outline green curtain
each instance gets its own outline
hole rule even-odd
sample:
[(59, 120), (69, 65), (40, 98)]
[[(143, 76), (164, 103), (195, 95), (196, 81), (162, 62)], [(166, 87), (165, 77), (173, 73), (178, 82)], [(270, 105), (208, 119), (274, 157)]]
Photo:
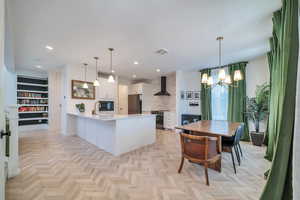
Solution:
[(279, 119), (280, 109), (276, 109), (280, 101), (282, 102), (282, 98), (280, 89), (280, 84), (272, 81), (273, 80), (277, 81), (281, 80), (281, 74), (279, 70), (280, 68), (280, 58), (281, 60), (279, 41), (281, 33), (282, 33), (281, 28), (281, 15), (282, 11), (281, 10), (274, 12), (273, 19), (273, 36), (270, 40), (270, 46), (271, 50), (268, 55), (270, 72), (270, 113), (268, 123), (269, 127), (268, 128), (268, 145), (265, 158), (271, 162), (273, 156), (279, 124), (280, 123)]
[[(202, 119), (205, 120), (210, 120), (212, 119), (211, 104), (211, 88), (206, 87), (205, 84), (201, 84), (201, 103)], [(205, 73), (207, 73), (209, 77), (211, 75), (211, 71), (210, 69), (206, 69), (201, 71), (201, 76)]]
[[(276, 49), (272, 46), (274, 45), (273, 42), (273, 38), (270, 38), (270, 41), (271, 51), (267, 53), (268, 62), (269, 66), (269, 72), (270, 76), (269, 79), (270, 91), (271, 91), (272, 80), (271, 71), (272, 73), (273, 58), (274, 52), (272, 52)], [(265, 135), (264, 141), (264, 145), (268, 145), (269, 135), (269, 121), (267, 121), (267, 125)], [(269, 111), (270, 109), (270, 96), (269, 98)]]
[(292, 153), (293, 135), (295, 112), (295, 107), (297, 71), (299, 41), (298, 34), (298, 0), (283, 0), (282, 9), (274, 13), (273, 20), (273, 43), (271, 44), (272, 52), (272, 69), (271, 73), (272, 79), (270, 103), (269, 130), (269, 137), (267, 154), (267, 158), (272, 160), (272, 164), (266, 185), (260, 199), (263, 200), (281, 200), (283, 199), (288, 200), (293, 199), (292, 192)]
[(248, 125), (245, 112), (246, 112), (246, 85), (245, 74), (245, 70), (247, 63), (245, 62), (240, 62), (242, 63), (237, 63), (229, 65), (228, 67), (229, 73), (232, 78), (234, 77), (234, 71), (236, 70), (240, 70), (243, 77), (243, 80), (236, 82), (238, 83), (233, 83), (238, 86), (236, 87), (228, 87), (228, 110), (227, 117), (228, 121), (237, 122), (243, 122), (245, 123), (245, 127), (243, 135), (241, 139), (241, 140), (248, 141), (250, 140), (249, 136)]

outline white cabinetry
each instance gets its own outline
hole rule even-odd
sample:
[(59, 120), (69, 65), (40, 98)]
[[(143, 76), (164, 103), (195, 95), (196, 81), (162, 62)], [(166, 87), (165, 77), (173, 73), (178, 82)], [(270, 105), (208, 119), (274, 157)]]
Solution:
[(136, 83), (138, 84), (133, 84), (129, 86), (129, 95), (138, 94), (143, 94), (143, 91), (144, 83)]
[(99, 96), (98, 97), (99, 99), (108, 100), (115, 100), (117, 96), (117, 83), (111, 83), (107, 82), (107, 79), (100, 79), (100, 86), (95, 88), (99, 91), (98, 92)]

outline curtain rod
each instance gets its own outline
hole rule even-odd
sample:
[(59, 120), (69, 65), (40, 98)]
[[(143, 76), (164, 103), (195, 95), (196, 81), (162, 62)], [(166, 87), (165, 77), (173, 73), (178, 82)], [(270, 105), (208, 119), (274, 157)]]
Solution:
[(248, 61), (241, 61), (243, 62), (231, 63), (226, 65), (209, 68), (205, 68), (198, 71), (202, 72), (201, 71), (210, 69), (211, 70), (218, 69), (222, 68), (229, 67), (229, 65), (234, 65), (235, 64), (246, 63), (247, 65)]

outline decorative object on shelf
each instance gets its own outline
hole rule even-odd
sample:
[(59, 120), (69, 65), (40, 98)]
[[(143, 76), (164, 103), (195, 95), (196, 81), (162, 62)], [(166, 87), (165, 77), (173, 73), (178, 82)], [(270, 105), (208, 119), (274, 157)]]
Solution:
[(96, 67), (96, 74), (95, 72), (96, 77), (94, 82), (93, 85), (97, 87), (98, 86), (100, 85), (98, 78), (98, 60), (99, 58), (98, 57), (94, 57), (95, 61), (96, 59), (96, 64), (95, 69)]
[(108, 82), (112, 83), (116, 82), (115, 81), (113, 74), (113, 71), (114, 73), (112, 66), (112, 52), (115, 50), (113, 48), (109, 48), (110, 54), (110, 74), (108, 78)]
[(85, 112), (85, 104), (83, 103), (79, 103), (81, 104), (75, 104), (76, 108), (80, 111), (78, 112)]
[(181, 101), (182, 100), (186, 99), (185, 98), (185, 91), (181, 91), (180, 94)]
[(189, 101), (189, 106), (190, 106), (194, 107), (199, 106), (199, 102), (195, 101), (191, 101), (190, 103)]
[(193, 94), (193, 99), (196, 100), (200, 100), (200, 91), (195, 91)]
[(193, 92), (191, 91), (186, 91), (186, 100), (192, 100), (193, 98)]
[(253, 122), (255, 127), (255, 132), (252, 131), (250, 132), (252, 143), (257, 146), (261, 146), (262, 145), (264, 140), (265, 134), (264, 132), (260, 132), (260, 127), (259, 125), (260, 121), (267, 119), (269, 114), (269, 101), (270, 89), (270, 85), (266, 83), (263, 84), (256, 87), (255, 97), (251, 98), (247, 97), (247, 111), (246, 113), (247, 119)]
[(86, 77), (87, 69), (88, 64), (87, 63), (83, 63), (84, 67), (84, 68), (85, 82), (84, 82), (82, 87), (86, 89), (88, 89), (88, 85), (86, 81)]
[(205, 85), (205, 89), (216, 86), (217, 85), (224, 86), (237, 87), (239, 81), (244, 79), (243, 78), (240, 70), (237, 70), (234, 72), (233, 81), (232, 83), (232, 78), (230, 75), (226, 75), (225, 67), (222, 67), (221, 62), (221, 42), (224, 38), (222, 36), (218, 36), (220, 37), (217, 37), (217, 41), (219, 41), (219, 67), (216, 68), (220, 68), (219, 70), (218, 79), (217, 83), (214, 83), (213, 80), (212, 76), (208, 76), (208, 74), (206, 73), (202, 74), (201, 83)]
[[(72, 80), (72, 89), (71, 87), (72, 98), (77, 99), (81, 99), (94, 100), (95, 98), (95, 87), (93, 86), (93, 82), (88, 82), (77, 80)], [(85, 88), (83, 86), (85, 82), (88, 86), (89, 87)]]

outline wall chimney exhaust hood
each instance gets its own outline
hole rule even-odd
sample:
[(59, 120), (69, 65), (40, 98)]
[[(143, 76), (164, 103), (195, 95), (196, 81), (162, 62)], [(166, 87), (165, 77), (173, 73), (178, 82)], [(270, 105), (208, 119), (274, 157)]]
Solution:
[(167, 92), (166, 87), (166, 78), (167, 77), (163, 76), (161, 78), (161, 90), (157, 93), (154, 94), (154, 96), (170, 96), (170, 93)]

